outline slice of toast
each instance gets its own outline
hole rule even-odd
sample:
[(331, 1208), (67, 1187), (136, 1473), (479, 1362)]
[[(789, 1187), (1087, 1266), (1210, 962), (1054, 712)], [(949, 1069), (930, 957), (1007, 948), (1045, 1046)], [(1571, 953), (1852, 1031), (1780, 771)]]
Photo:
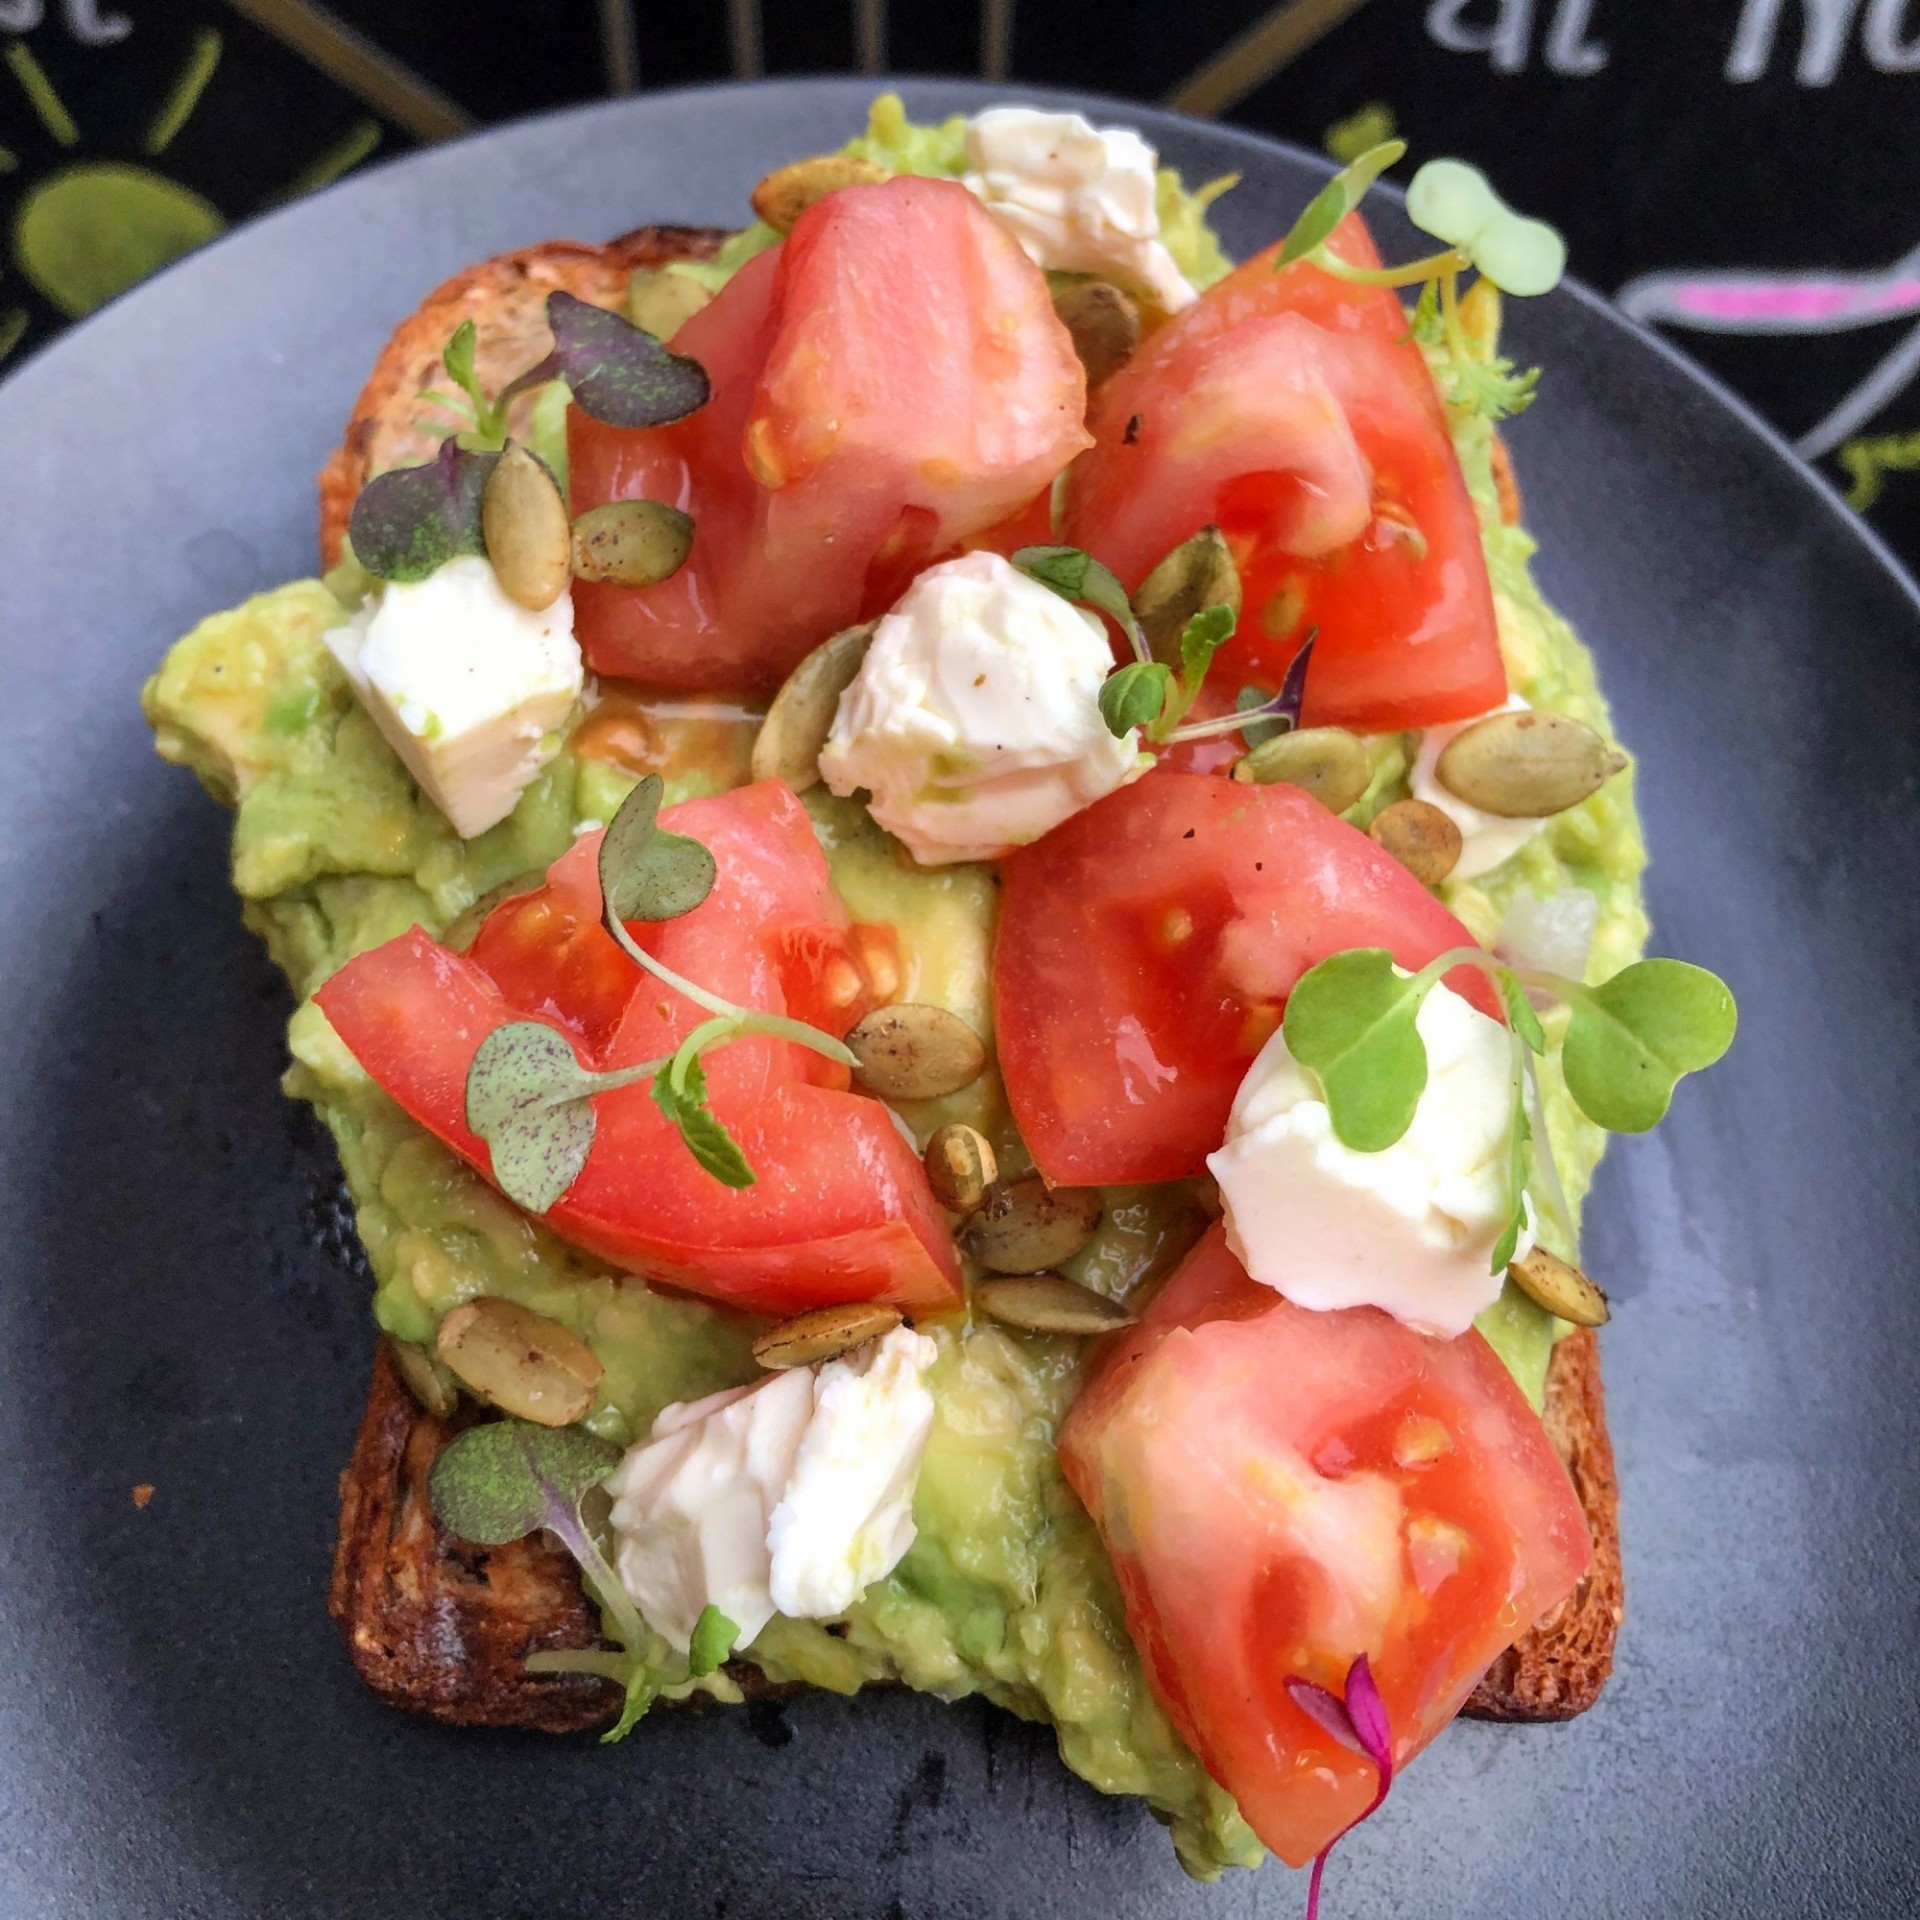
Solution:
[[(369, 477), (388, 468), (426, 462), (457, 422), (425, 398), (429, 391), (452, 392), (440, 355), (463, 319), (476, 322), (476, 374), (491, 394), (553, 350), (544, 310), (549, 293), (561, 289), (591, 304), (622, 310), (632, 273), (682, 260), (709, 260), (726, 236), (725, 230), (649, 225), (600, 246), (560, 241), (493, 258), (459, 273), (434, 290), (388, 341), (357, 400), (342, 440), (318, 476), (320, 499), (320, 545), (323, 567), (336, 564), (354, 500)], [(518, 431), (531, 400), (523, 396), (509, 422)]]
[[(478, 1549), (441, 1529), (428, 1507), (427, 1476), (441, 1447), (476, 1416), (469, 1411), (443, 1422), (417, 1406), (382, 1346), (351, 1462), (341, 1477), (341, 1517), (329, 1604), (361, 1678), (389, 1703), (454, 1723), (572, 1732), (606, 1723), (619, 1707), (617, 1688), (592, 1678), (526, 1674), (523, 1658), (534, 1649), (604, 1645), (569, 1556), (532, 1538), (502, 1548)], [(1473, 1717), (1505, 1721), (1564, 1721), (1592, 1706), (1609, 1674), (1622, 1611), (1616, 1480), (1605, 1421), (1596, 1339), (1580, 1331), (1558, 1345), (1549, 1374), (1545, 1422), (1578, 1491), (1594, 1542), (1593, 1564), (1575, 1592), (1497, 1661), (1464, 1710)], [(773, 1692), (749, 1662), (736, 1661), (728, 1669), (752, 1698)]]

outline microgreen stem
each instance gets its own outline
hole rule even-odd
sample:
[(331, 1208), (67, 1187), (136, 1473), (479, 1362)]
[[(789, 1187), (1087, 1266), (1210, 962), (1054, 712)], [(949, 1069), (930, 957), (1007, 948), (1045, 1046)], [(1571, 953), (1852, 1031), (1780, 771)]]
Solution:
[(1174, 728), (1165, 738), (1164, 744), (1174, 745), (1233, 733), (1250, 724), (1285, 716), (1277, 697), (1260, 707), (1232, 713), (1212, 719), (1183, 724)]
[(731, 1019), (740, 1015), (743, 1010), (684, 977), (649, 953), (628, 932), (624, 924), (609, 911), (606, 924), (624, 950), (643, 968), (669, 987), (680, 993), (711, 1014), (721, 1018)]
[[(643, 949), (618, 921), (611, 923), (619, 928), (619, 943), (642, 967), (715, 1017), (695, 1028), (672, 1057), (671, 1079), (676, 1091), (684, 1091), (686, 1068), (708, 1047), (746, 1033), (759, 1033), (799, 1045), (849, 1068), (858, 1064), (856, 1057), (842, 1042), (800, 1020), (736, 1005), (685, 978)], [(607, 1083), (622, 1085), (656, 1071), (668, 1061), (660, 1060), (647, 1067), (623, 1070), (623, 1076)]]
[(1534, 1163), (1541, 1178), (1547, 1210), (1571, 1250), (1575, 1237), (1571, 1211), (1559, 1174), (1548, 1131), (1543, 1092), (1533, 1058), (1523, 1050), (1523, 1070), (1526, 1076), (1534, 1142)]
[(1449, 248), (1437, 254), (1396, 267), (1366, 268), (1352, 266), (1334, 254), (1324, 244), (1309, 256), (1323, 271), (1354, 284), (1395, 288), (1420, 284), (1444, 275), (1450, 276), (1471, 264), (1469, 256), (1459, 248)]

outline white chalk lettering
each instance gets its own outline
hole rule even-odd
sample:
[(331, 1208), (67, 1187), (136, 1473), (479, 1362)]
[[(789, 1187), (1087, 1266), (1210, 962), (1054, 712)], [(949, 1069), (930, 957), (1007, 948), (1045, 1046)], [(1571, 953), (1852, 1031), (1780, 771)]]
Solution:
[(1560, 0), (1544, 48), (1546, 66), (1554, 72), (1577, 77), (1587, 77), (1602, 71), (1608, 63), (1609, 50), (1606, 44), (1589, 36), (1594, 0)]
[(1492, 70), (1505, 73), (1522, 73), (1527, 65), (1532, 25), (1532, 0), (1497, 0), (1497, 17), (1488, 25), (1469, 25), (1463, 19), (1474, 0), (1432, 0), (1425, 20), (1429, 36), (1440, 48), (1457, 53), (1489, 53)]
[(1886, 73), (1920, 72), (1920, 19), (1907, 26), (1908, 0), (1871, 0), (1863, 31), (1863, 45), (1870, 63), (1879, 71)]
[[(1835, 80), (1861, 0), (1799, 0), (1805, 19), (1795, 78), (1804, 86), (1827, 86)], [(1725, 70), (1725, 79), (1739, 84), (1761, 79), (1770, 65), (1785, 0), (1745, 0)]]

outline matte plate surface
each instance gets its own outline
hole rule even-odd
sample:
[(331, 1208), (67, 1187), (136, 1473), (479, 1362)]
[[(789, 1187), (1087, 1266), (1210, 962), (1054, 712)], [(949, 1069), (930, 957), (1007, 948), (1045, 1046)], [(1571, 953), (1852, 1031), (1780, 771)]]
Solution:
[[(499, 1916), (1251, 1915), (1296, 1913), (1305, 1887), (1277, 1867), (1194, 1887), (1141, 1807), (1095, 1795), (1057, 1764), (1049, 1735), (975, 1703), (815, 1697), (774, 1716), (664, 1716), (620, 1748), (436, 1729), (382, 1707), (354, 1681), (323, 1606), (335, 1496), (366, 1378), (371, 1333), (325, 1138), (277, 1092), (286, 999), (225, 884), (226, 815), (153, 756), (134, 696), (166, 645), (200, 616), (313, 566), (315, 473), (389, 328), (440, 278), (479, 256), (565, 233), (595, 238), (650, 220), (737, 222), (760, 172), (852, 133), (872, 88), (840, 81), (676, 95), (592, 108), (414, 157), (246, 229), (78, 329), (0, 389), (0, 841), (6, 1070), (0, 1077), (0, 1911), (14, 1920)], [(1723, 971), (1744, 1006), (1739, 1045), (1651, 1140), (1619, 1142), (1598, 1184), (1588, 1250), (1620, 1306), (1605, 1355), (1625, 1489), (1629, 1610), (1616, 1679), (1595, 1713), (1563, 1729), (1454, 1728), (1337, 1857), (1327, 1891), (1333, 1916), (1888, 1915), (1916, 1908), (1910, 1816), (1920, 1803), (1920, 1577), (1915, 985), (1920, 979), (1920, 601), (1779, 442), (1578, 290), (1513, 309), (1514, 351), (1547, 367), (1543, 399), (1512, 431), (1545, 586), (1595, 645), (1622, 735), (1641, 755), (1658, 945)], [(1262, 141), (1115, 106), (1194, 179), (1242, 170), (1218, 217), (1240, 253), (1282, 230), (1316, 183), (1315, 163)], [(980, 88), (908, 87), (921, 116), (984, 103)]]

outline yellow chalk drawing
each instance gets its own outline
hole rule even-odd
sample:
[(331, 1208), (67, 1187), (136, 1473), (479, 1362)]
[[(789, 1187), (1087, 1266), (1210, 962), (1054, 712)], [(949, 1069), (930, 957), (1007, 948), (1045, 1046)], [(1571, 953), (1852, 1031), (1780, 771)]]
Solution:
[(1883, 496), (1887, 473), (1920, 471), (1920, 431), (1852, 439), (1838, 449), (1837, 458), (1849, 477), (1848, 504), (1858, 512), (1867, 513)]
[(48, 134), (61, 146), (72, 147), (79, 139), (78, 129), (42, 67), (24, 42), (16, 40), (6, 46), (4, 58)]
[(293, 178), (286, 187), (272, 197), (271, 204), (294, 200), (326, 187), (364, 161), (378, 146), (383, 136), (379, 123), (364, 117), (349, 127), (345, 134)]
[(143, 144), (145, 153), (150, 157), (162, 154), (186, 124), (217, 67), (223, 50), (222, 35), (213, 28), (202, 28), (196, 34), (193, 47), (164, 104), (150, 126)]
[(1369, 102), (1328, 128), (1323, 138), (1323, 147), (1330, 156), (1346, 165), (1374, 147), (1398, 137), (1397, 119), (1393, 109), (1388, 103), (1376, 100)]
[(25, 310), (15, 308), (0, 314), (0, 360), (4, 360), (17, 344), (25, 332), (29, 323), (29, 316)]

